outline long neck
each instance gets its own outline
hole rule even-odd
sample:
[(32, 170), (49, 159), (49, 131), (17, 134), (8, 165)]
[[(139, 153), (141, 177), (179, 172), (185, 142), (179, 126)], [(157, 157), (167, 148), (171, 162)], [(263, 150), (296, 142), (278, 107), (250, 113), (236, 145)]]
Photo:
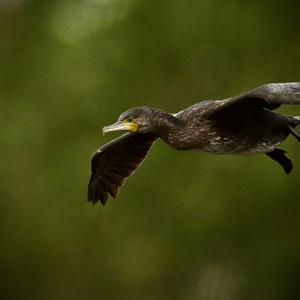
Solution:
[(161, 138), (166, 142), (172, 146), (174, 146), (173, 143), (181, 134), (180, 133), (184, 130), (186, 123), (182, 120), (173, 116), (173, 115), (160, 110), (155, 111), (154, 125), (156, 132), (159, 136)]

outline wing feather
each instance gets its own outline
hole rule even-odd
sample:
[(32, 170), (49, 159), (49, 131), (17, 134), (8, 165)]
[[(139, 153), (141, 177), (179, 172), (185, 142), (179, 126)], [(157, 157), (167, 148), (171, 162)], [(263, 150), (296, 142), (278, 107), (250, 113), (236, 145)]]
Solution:
[(109, 193), (114, 199), (117, 195), (118, 189), (131, 174), (138, 168), (146, 156), (153, 143), (157, 138), (157, 136), (149, 133), (145, 134), (128, 133), (104, 145), (95, 152), (92, 158), (91, 167), (92, 173), (89, 181), (88, 190), (88, 201), (89, 201), (95, 204), (99, 201), (104, 205), (108, 199)]
[(300, 82), (293, 82), (291, 83), (274, 83), (263, 85), (254, 89), (245, 92), (237, 96), (216, 102), (212, 109), (208, 111), (208, 115), (214, 115), (217, 113), (222, 112), (226, 109), (243, 108), (245, 109), (250, 108), (266, 108), (271, 110), (277, 108), (283, 104), (300, 104)]

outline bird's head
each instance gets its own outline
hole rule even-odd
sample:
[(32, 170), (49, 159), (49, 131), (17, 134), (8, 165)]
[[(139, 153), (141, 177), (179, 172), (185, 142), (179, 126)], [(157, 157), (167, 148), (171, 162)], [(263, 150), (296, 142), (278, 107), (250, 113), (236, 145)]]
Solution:
[(120, 115), (116, 123), (108, 126), (103, 127), (103, 134), (114, 131), (123, 131), (143, 133), (152, 132), (154, 131), (154, 113), (155, 109), (148, 107), (144, 106), (142, 107), (138, 107), (130, 109)]

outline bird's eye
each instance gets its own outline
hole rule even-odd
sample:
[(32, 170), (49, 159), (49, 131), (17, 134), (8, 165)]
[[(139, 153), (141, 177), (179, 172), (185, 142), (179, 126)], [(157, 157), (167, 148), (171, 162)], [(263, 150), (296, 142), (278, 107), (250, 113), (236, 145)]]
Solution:
[(133, 120), (132, 118), (128, 118), (127, 121), (131, 123)]

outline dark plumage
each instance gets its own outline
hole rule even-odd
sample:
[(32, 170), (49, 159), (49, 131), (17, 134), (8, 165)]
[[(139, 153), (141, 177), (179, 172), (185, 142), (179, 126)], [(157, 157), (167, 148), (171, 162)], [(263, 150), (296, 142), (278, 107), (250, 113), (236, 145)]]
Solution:
[(283, 115), (271, 111), (277, 108), (282, 104), (300, 104), (300, 82), (290, 83), (267, 84), (244, 93), (238, 96), (222, 100), (215, 100), (203, 101), (175, 114), (170, 114), (155, 108), (147, 107), (141, 107), (133, 108), (122, 114), (115, 124), (103, 128), (103, 132), (125, 130), (131, 132), (125, 134), (100, 148), (96, 151), (92, 159), (92, 171), (88, 188), (88, 201), (95, 203), (100, 200), (102, 204), (106, 203), (109, 194), (115, 198), (119, 188), (127, 177), (131, 175), (142, 162), (154, 141), (158, 138), (162, 139), (172, 147), (179, 150), (201, 150), (217, 154), (242, 154), (263, 153), (279, 163), (287, 174), (294, 168), (290, 159), (285, 155), (285, 151), (276, 147), (283, 142), (290, 133), (300, 141), (300, 136), (294, 129), (300, 122), (300, 116), (296, 117)]

